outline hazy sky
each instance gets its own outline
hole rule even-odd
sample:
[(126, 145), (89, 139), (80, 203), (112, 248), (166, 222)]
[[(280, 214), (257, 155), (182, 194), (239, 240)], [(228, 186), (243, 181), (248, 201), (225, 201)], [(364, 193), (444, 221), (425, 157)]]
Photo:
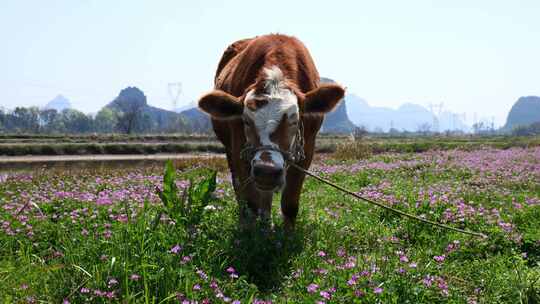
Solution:
[(502, 124), (511, 105), (522, 95), (540, 95), (540, 1), (396, 1), (199, 1), (92, 1), (80, 0), (52, 1), (2, 0), (0, 7), (0, 36), (3, 43), (0, 49), (0, 106), (11, 108), (18, 105), (42, 105), (59, 94), (66, 95), (75, 107), (86, 112), (94, 112), (110, 101), (126, 86), (136, 86), (144, 90), (150, 104), (169, 109), (173, 106), (167, 92), (167, 83), (180, 81), (184, 85), (179, 105), (191, 102), (210, 89), (216, 66), (224, 49), (235, 40), (272, 32), (279, 32), (296, 36), (305, 43), (314, 58), (321, 75), (332, 78), (348, 87), (348, 91), (366, 99), (371, 105), (396, 107), (405, 102), (423, 104), (444, 102), (446, 108), (456, 112), (467, 112), (469, 123), (475, 111), (479, 117), (496, 117), (496, 123)]

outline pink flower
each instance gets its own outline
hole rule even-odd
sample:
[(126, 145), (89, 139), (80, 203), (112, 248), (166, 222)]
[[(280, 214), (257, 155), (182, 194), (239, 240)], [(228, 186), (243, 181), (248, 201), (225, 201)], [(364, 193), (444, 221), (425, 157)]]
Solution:
[(326, 253), (324, 251), (320, 251), (316, 254), (320, 257), (325, 257), (326, 255)]
[(311, 284), (307, 286), (307, 290), (309, 293), (313, 293), (317, 291), (316, 290), (320, 287), (316, 284), (312, 283)]
[(132, 274), (130, 277), (130, 279), (134, 281), (138, 281), (140, 279), (140, 275), (136, 274)]
[(327, 291), (321, 291), (320, 294), (320, 296), (327, 300), (330, 300), (331, 296), (331, 294)]
[(433, 259), (438, 262), (443, 262), (445, 259), (446, 258), (445, 255), (442, 255), (438, 256), (434, 256)]
[(118, 282), (115, 278), (111, 278), (108, 283), (109, 288), (114, 285), (118, 284)]
[(191, 256), (183, 256), (181, 261), (180, 263), (184, 265), (185, 264), (186, 264), (191, 261)]

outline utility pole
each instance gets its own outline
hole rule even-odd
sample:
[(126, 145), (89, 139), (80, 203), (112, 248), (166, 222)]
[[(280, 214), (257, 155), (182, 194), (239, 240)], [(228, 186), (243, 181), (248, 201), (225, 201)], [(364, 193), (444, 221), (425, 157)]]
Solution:
[(432, 114), (433, 118), (433, 126), (434, 132), (438, 133), (439, 131), (439, 117), (441, 114), (444, 105), (442, 102), (438, 104), (430, 103), (428, 106)]
[(174, 112), (177, 110), (178, 106), (178, 101), (182, 91), (182, 83), (180, 82), (171, 82), (173, 83), (168, 83), (168, 91), (172, 106), (172, 111)]

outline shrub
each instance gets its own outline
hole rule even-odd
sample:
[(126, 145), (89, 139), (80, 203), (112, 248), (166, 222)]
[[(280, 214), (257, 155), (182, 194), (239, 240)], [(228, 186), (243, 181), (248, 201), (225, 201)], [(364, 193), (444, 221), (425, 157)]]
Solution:
[(333, 155), (335, 159), (344, 160), (357, 160), (369, 158), (372, 154), (372, 150), (369, 145), (362, 141), (349, 141), (337, 144), (336, 151)]

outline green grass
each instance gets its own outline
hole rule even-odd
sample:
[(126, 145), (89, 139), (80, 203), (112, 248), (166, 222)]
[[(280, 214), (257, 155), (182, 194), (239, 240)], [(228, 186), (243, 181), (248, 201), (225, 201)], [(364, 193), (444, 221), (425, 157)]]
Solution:
[[(6, 303), (32, 301), (59, 303), (66, 299), (73, 303), (175, 303), (182, 299), (220, 303), (225, 300), (252, 303), (256, 299), (281, 303), (436, 303), (540, 303), (540, 186), (537, 179), (540, 148), (531, 149), (433, 152), (418, 154), (380, 154), (362, 162), (325, 159), (317, 161), (314, 170), (354, 191), (392, 203), (396, 208), (455, 226), (488, 234), (489, 239), (480, 239), (419, 224), (347, 197), (308, 178), (305, 183), (296, 233), (283, 232), (277, 196), (273, 211), (275, 229), (270, 231), (262, 225), (251, 231), (240, 230), (237, 225), (238, 207), (225, 174), (219, 173), (216, 193), (203, 204), (192, 208), (203, 213), (179, 212), (166, 209), (155, 193), (155, 187), (161, 185), (163, 172), (135, 169), (71, 172), (35, 171), (30, 175), (16, 174), (0, 180), (0, 297)], [(179, 190), (189, 184), (198, 185), (213, 173), (202, 164), (200, 168), (176, 172)], [(177, 252), (171, 251), (177, 244), (182, 248)], [(495, 168), (489, 165), (500, 161)]]

